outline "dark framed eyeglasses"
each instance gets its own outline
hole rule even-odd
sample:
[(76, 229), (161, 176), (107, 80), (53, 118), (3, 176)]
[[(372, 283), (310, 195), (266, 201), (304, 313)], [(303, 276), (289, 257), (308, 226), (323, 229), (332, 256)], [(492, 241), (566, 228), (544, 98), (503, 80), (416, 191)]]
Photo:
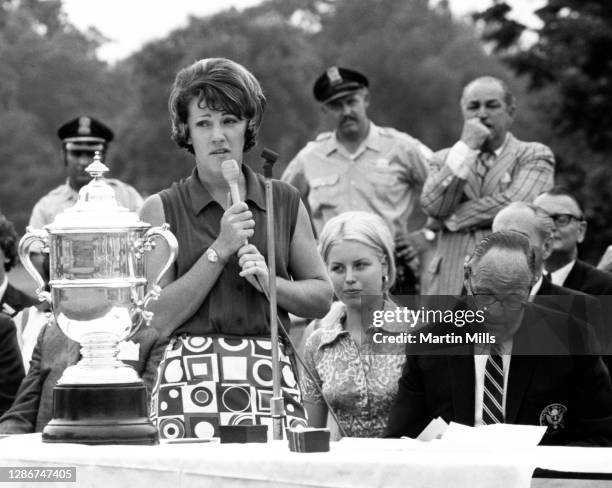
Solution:
[(580, 216), (576, 216), (572, 214), (566, 213), (561, 213), (559, 214), (549, 214), (553, 221), (555, 225), (560, 227), (564, 227), (570, 224), (574, 220), (579, 222), (584, 221), (584, 217)]
[(474, 291), (470, 278), (467, 280), (468, 290), (471, 294), (478, 307), (485, 309), (498, 302), (500, 303), (502, 307), (509, 311), (517, 311), (523, 308), (526, 298), (518, 294), (501, 295), (477, 293)]

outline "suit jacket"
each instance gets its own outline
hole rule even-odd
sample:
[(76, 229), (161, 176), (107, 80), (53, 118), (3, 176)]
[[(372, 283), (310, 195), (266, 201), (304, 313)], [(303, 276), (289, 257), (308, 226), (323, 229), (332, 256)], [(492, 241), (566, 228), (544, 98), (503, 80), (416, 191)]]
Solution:
[(435, 254), (422, 273), (421, 293), (431, 295), (459, 295), (463, 282), (463, 265), (465, 256), (471, 253), (476, 245), (489, 233), (492, 220), (499, 210), (514, 201), (532, 201), (536, 196), (552, 187), (554, 174), (554, 157), (549, 148), (539, 143), (523, 142), (508, 134), (507, 140), (499, 156), (480, 185), (475, 165), (466, 179), (457, 178), (445, 163), (450, 147), (435, 153), (421, 196), (421, 202), (424, 210), (430, 217), (446, 222), (444, 229), (438, 232)]
[(541, 306), (566, 313), (575, 317), (582, 321), (592, 325), (598, 339), (602, 340), (608, 335), (604, 329), (604, 323), (602, 315), (602, 308), (597, 298), (585, 293), (562, 286), (555, 285), (549, 278), (544, 277), (541, 286), (534, 298), (533, 302)]
[[(543, 439), (542, 444), (557, 444), (612, 445), (612, 384), (609, 373), (598, 355), (578, 355), (562, 354), (582, 337), (587, 342), (590, 329), (587, 325), (572, 318), (568, 320), (564, 314), (531, 304), (526, 307), (522, 323), (514, 338), (506, 395), (506, 423), (515, 424), (548, 425), (549, 429)], [(453, 421), (474, 426), (475, 408), (475, 370), (472, 344), (452, 348), (453, 355), (408, 355), (399, 384), (399, 390), (389, 418), (386, 435), (392, 437), (405, 436), (416, 437), (431, 420), (439, 416), (448, 422)], [(556, 429), (546, 416), (550, 406), (555, 404), (561, 405), (567, 409)], [(534, 355), (542, 345), (546, 345), (548, 355)]]
[(581, 260), (576, 261), (562, 286), (593, 295), (612, 295), (612, 274), (605, 271), (600, 270), (593, 266)]
[[(52, 323), (42, 329), (32, 356), (28, 373), (22, 383), (12, 406), (0, 419), (0, 433), (10, 434), (40, 432), (52, 418), (53, 404), (53, 389), (66, 368), (76, 363), (80, 358), (80, 345), (66, 337), (56, 324)], [(143, 327), (131, 340), (139, 345), (139, 359), (135, 361), (123, 361), (135, 369), (142, 378), (150, 393), (159, 362), (169, 339), (160, 337), (153, 327)]]
[(21, 354), (17, 340), (16, 333), (16, 328), (13, 322), (7, 315), (0, 313), (0, 415), (6, 411), (11, 405), (14, 399), (20, 384), (25, 375)]
[(37, 299), (27, 294), (16, 288), (8, 282), (5, 293), (0, 301), (0, 311), (1, 311), (12, 317), (17, 313), (23, 309), (33, 305), (37, 305), (39, 303)]

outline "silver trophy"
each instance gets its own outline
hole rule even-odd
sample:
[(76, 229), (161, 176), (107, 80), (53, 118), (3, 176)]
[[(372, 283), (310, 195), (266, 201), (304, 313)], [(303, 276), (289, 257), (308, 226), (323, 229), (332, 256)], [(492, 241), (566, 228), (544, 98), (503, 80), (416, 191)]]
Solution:
[[(178, 243), (166, 224), (154, 228), (139, 219), (138, 215), (117, 204), (114, 191), (104, 178), (107, 168), (98, 153), (86, 170), (94, 179), (80, 190), (78, 202), (57, 216), (54, 222), (41, 229), (28, 228), (19, 245), (19, 255), (26, 269), (38, 283), (37, 296), (51, 304), (56, 322), (65, 335), (81, 345), (81, 360), (65, 370), (54, 392), (54, 417), (43, 432), (43, 440), (50, 442), (79, 442), (95, 444), (120, 443), (148, 444), (157, 442), (157, 434), (147, 418), (146, 389), (134, 369), (117, 359), (119, 343), (130, 339), (141, 327), (149, 325), (153, 314), (148, 309), (149, 304), (159, 296), (159, 282), (178, 255)], [(144, 254), (152, 249), (160, 237), (166, 242), (168, 251), (167, 261), (153, 283), (148, 284), (145, 275)], [(49, 292), (45, 290), (46, 283), (31, 261), (30, 252), (34, 243), (49, 254)]]

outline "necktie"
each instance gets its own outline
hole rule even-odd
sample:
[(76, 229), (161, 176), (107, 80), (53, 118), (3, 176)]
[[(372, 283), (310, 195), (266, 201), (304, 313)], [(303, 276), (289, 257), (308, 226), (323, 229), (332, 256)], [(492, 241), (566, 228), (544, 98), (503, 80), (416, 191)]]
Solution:
[(478, 178), (479, 186), (482, 187), (483, 182), (486, 175), (490, 168), (490, 166), (493, 160), (494, 154), (489, 152), (482, 151), (478, 154), (477, 158), (476, 173)]
[(503, 398), (503, 392), (504, 378), (502, 357), (496, 349), (492, 349), (490, 354), (487, 359), (485, 370), (484, 385), (483, 406), (482, 419), (484, 424), (504, 423)]

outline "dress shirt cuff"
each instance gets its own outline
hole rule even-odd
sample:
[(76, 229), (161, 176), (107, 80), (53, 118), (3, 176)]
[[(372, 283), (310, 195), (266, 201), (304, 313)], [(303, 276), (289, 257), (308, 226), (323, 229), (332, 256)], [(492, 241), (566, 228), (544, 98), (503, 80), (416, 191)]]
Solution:
[(472, 149), (461, 140), (456, 143), (453, 146), (450, 150), (446, 159), (446, 164), (456, 177), (463, 179), (466, 179), (473, 164), (476, 159), (479, 150)]
[(444, 220), (444, 224), (447, 229), (452, 232), (456, 232), (458, 229), (458, 225), (456, 221), (456, 215), (452, 214)]

